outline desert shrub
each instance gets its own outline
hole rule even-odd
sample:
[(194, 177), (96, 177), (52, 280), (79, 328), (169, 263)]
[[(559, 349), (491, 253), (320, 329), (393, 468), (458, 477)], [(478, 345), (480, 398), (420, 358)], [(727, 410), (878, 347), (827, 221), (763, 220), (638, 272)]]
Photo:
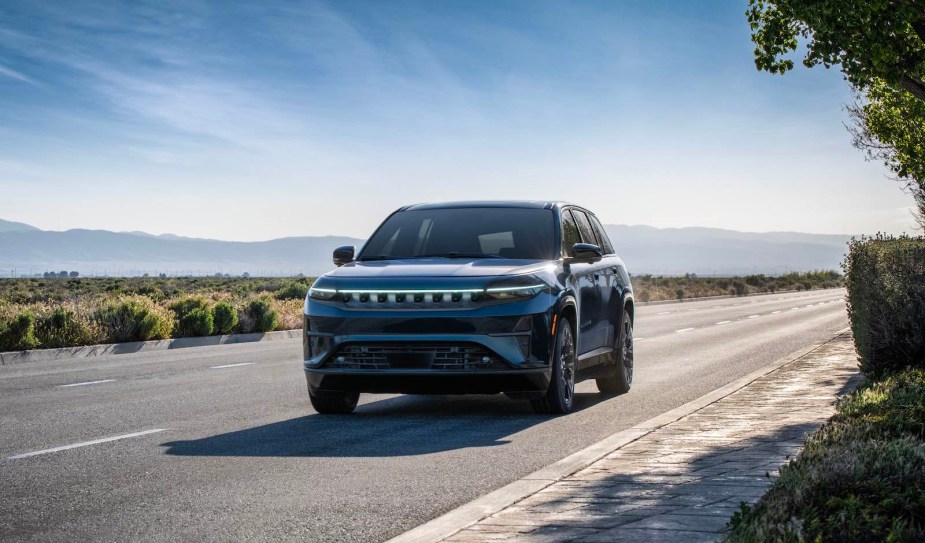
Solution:
[(258, 298), (247, 303), (244, 313), (247, 327), (244, 332), (270, 332), (277, 328), (279, 320), (279, 315), (270, 305), (266, 300)]
[(732, 529), (729, 539), (734, 541), (922, 541), (925, 537), (925, 384), (925, 371), (913, 367), (880, 382), (869, 383), (839, 401), (836, 415), (819, 431), (808, 439), (805, 447), (798, 457), (782, 468), (780, 476), (755, 506), (743, 506), (730, 522)]
[(276, 328), (278, 330), (296, 329), (301, 328), (304, 319), (303, 315), (304, 301), (299, 299), (283, 300), (272, 299), (270, 303), (271, 308), (277, 312), (279, 318)]
[(732, 282), (732, 291), (735, 296), (744, 296), (747, 292), (747, 286), (745, 282), (737, 279)]
[(212, 307), (203, 296), (188, 296), (172, 302), (168, 307), (175, 315), (175, 319), (173, 337), (199, 337), (212, 335), (214, 328), (214, 316)]
[(214, 308), (214, 332), (218, 334), (230, 334), (238, 323), (238, 315), (237, 311), (233, 305), (223, 301), (216, 304)]
[(168, 308), (175, 314), (178, 319), (182, 319), (186, 315), (195, 310), (209, 309), (209, 302), (202, 296), (186, 296), (169, 303)]
[(35, 335), (35, 315), (30, 311), (26, 310), (21, 312), (15, 316), (9, 321), (0, 325), (0, 351), (15, 351), (33, 349), (37, 347), (39, 343)]
[(86, 345), (90, 345), (104, 341), (103, 333), (98, 324), (89, 319), (78, 314), (71, 309), (58, 307), (50, 313), (39, 319), (36, 324), (36, 336), (42, 348), (59, 348)]
[(274, 296), (280, 300), (286, 300), (295, 299), (304, 300), (308, 292), (309, 286), (303, 283), (297, 282), (290, 282), (275, 292)]
[(173, 320), (170, 313), (143, 296), (133, 296), (108, 302), (94, 313), (94, 319), (102, 329), (108, 341), (112, 342), (143, 341), (157, 339), (166, 339), (170, 337), (173, 327)]
[(852, 241), (844, 264), (848, 294), (848, 313), (863, 373), (870, 377), (878, 377), (901, 369), (908, 366), (925, 365), (925, 239), (902, 236), (897, 238), (879, 235), (873, 238), (864, 238)]
[(176, 321), (174, 329), (173, 337), (199, 337), (212, 335), (214, 331), (214, 317), (211, 307), (197, 307), (188, 312)]
[(685, 291), (683, 288), (680, 288), (676, 289), (675, 294), (676, 299), (681, 300), (683, 300), (685, 296)]

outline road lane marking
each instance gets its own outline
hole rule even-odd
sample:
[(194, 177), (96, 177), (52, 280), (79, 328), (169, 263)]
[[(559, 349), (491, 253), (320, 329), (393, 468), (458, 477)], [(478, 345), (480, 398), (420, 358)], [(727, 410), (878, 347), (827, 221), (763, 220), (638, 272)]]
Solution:
[(746, 318), (751, 319), (757, 318), (760, 316), (758, 315), (751, 315)]
[(812, 307), (815, 305), (813, 304), (809, 304), (805, 306), (803, 306), (807, 308)]
[(210, 369), (219, 369), (237, 367), (249, 365), (250, 365), (254, 364), (249, 362), (250, 363), (240, 363), (224, 365), (210, 367)]
[(56, 385), (56, 388), (62, 388), (82, 386), (89, 385), (106, 383), (116, 381), (113, 379), (104, 379), (106, 380), (101, 380), (85, 382), (74, 383), (72, 384)]
[(716, 322), (715, 325), (724, 325), (729, 323), (732, 321), (726, 320), (724, 321)]
[(777, 311), (772, 311), (772, 314), (777, 314), (781, 313), (781, 310), (775, 310)]
[(801, 309), (801, 307), (795, 307), (790, 309), (792, 310), (790, 311), (797, 310)]
[(635, 337), (634, 339), (633, 337), (633, 341), (642, 341), (646, 339), (646, 338)]
[(676, 333), (682, 333), (690, 331), (696, 329), (692, 327), (688, 327), (690, 328), (687, 328), (676, 330)]
[(67, 450), (82, 447), (109, 442), (161, 432), (167, 429), (152, 429), (133, 433), (104, 438), (68, 445), (19, 454), (7, 457), (7, 460), (13, 460), (25, 458)]
[(666, 311), (662, 312), (656, 314), (658, 315), (662, 315), (671, 313), (671, 311)]

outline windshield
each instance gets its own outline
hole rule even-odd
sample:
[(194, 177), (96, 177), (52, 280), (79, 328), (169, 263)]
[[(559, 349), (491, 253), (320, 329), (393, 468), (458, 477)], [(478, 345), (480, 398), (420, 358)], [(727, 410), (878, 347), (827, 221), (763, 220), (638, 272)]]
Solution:
[(502, 258), (548, 260), (553, 258), (554, 248), (554, 216), (551, 210), (515, 208), (447, 208), (414, 210), (398, 212), (387, 219), (368, 242), (359, 256), (359, 260), (375, 260), (434, 257), (457, 258)]

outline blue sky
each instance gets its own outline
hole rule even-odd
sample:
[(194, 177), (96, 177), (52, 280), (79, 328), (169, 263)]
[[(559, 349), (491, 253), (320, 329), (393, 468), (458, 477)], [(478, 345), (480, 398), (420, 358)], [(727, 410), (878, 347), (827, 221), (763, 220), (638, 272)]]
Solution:
[(242, 240), (302, 235), (344, 234), (364, 237), (393, 209), (406, 203), (463, 199), (565, 199), (588, 206), (607, 223), (666, 227), (710, 226), (752, 231), (780, 230), (848, 234), (912, 231), (911, 202), (880, 164), (868, 163), (851, 147), (843, 107), (852, 97), (838, 70), (800, 68), (784, 77), (756, 72), (744, 13), (746, 1), (470, 2), (41, 2), (6, 0), (0, 7), (0, 217), (49, 229), (96, 228)]

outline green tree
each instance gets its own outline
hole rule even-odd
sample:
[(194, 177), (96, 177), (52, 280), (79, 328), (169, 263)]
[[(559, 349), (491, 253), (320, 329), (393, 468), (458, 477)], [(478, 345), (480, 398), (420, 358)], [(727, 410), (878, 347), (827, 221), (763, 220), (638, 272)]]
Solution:
[(758, 69), (781, 74), (794, 68), (794, 61), (787, 56), (796, 50), (802, 37), (807, 51), (802, 63), (810, 68), (820, 64), (826, 67), (838, 65), (848, 80), (859, 89), (865, 89), (878, 79), (909, 92), (920, 100), (925, 100), (925, 0), (750, 0), (747, 15), (756, 47), (755, 60)]
[(906, 187), (916, 201), (917, 219), (921, 228), (925, 230), (925, 102), (915, 98), (910, 94), (894, 88), (882, 81), (872, 83), (865, 96), (859, 98), (855, 104), (848, 108), (854, 121), (854, 126), (849, 128), (853, 137), (853, 145), (865, 152), (868, 159), (882, 161)]
[(755, 62), (758, 69), (782, 75), (795, 67), (791, 56), (803, 42), (807, 50), (802, 62), (806, 66), (839, 66), (845, 77), (857, 90), (860, 99), (849, 110), (856, 124), (851, 129), (854, 145), (865, 153), (867, 158), (884, 162), (915, 198), (919, 225), (925, 230), (925, 105), (925, 0), (750, 0), (746, 13), (755, 45)]

